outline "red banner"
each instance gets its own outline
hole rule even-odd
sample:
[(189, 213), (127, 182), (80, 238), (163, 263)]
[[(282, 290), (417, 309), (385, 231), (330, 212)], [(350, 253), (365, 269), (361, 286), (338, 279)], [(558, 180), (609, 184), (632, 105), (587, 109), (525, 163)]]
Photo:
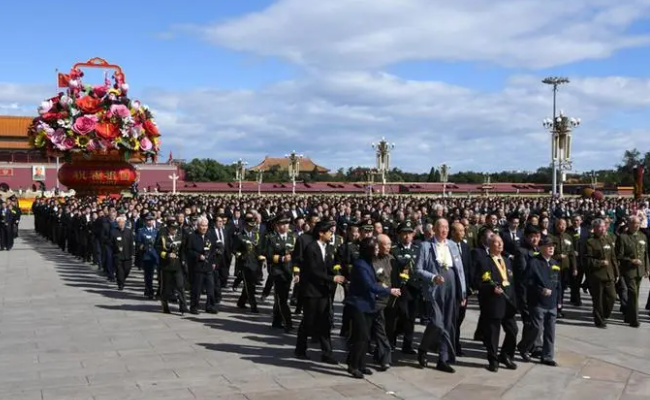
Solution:
[(0, 168), (0, 177), (10, 177), (14, 175), (13, 170), (13, 168)]

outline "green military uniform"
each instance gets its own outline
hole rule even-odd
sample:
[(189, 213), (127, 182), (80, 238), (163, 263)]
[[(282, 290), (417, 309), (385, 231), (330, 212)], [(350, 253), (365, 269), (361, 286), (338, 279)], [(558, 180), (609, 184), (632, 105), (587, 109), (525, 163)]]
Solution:
[(592, 236), (586, 242), (584, 252), (585, 267), (593, 303), (594, 323), (599, 327), (606, 327), (606, 321), (610, 316), (616, 299), (615, 282), (619, 275), (618, 266), (615, 249), (607, 235), (599, 237)]
[(475, 224), (471, 224), (467, 226), (466, 231), (466, 241), (470, 248), (473, 249), (477, 246), (479, 227)]
[[(649, 268), (647, 240), (646, 236), (642, 232), (638, 231), (633, 233), (625, 233), (620, 235), (617, 241), (616, 248), (616, 252), (620, 268), (621, 277), (624, 281), (627, 288), (627, 304), (625, 308), (625, 321), (633, 326), (638, 326), (638, 306), (639, 288), (643, 277), (648, 275)], [(632, 260), (641, 260), (639, 265), (634, 264)]]
[(290, 256), (295, 248), (296, 240), (295, 234), (291, 232), (282, 235), (275, 232), (268, 236), (266, 242), (266, 255), (269, 266), (269, 277), (272, 281), (274, 286), (274, 294), (273, 319), (272, 326), (276, 328), (283, 328), (288, 331), (293, 329), (291, 311), (288, 304), (289, 294), (293, 278), (292, 263)]
[(570, 287), (570, 283), (574, 272), (577, 273), (577, 262), (576, 253), (572, 237), (567, 233), (565, 232), (559, 235), (554, 235), (549, 239), (554, 243), (555, 249), (553, 257), (558, 263), (561, 269), (560, 273), (561, 279), (561, 292), (558, 301), (558, 310), (561, 310), (563, 306), (563, 300), (565, 291)]

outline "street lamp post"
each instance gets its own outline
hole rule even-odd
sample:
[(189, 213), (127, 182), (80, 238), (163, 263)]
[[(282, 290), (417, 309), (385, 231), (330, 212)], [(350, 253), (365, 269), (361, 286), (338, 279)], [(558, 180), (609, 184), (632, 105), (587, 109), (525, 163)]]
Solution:
[(595, 190), (597, 189), (598, 181), (598, 176), (596, 172), (592, 170), (590, 174), (591, 184), (592, 188)]
[(491, 177), (489, 173), (484, 173), (484, 182), (485, 192), (486, 196), (489, 196), (489, 191), (491, 183)]
[(371, 144), (372, 148), (376, 150), (377, 170), (381, 176), (382, 184), (382, 196), (385, 195), (386, 177), (388, 172), (390, 168), (390, 151), (395, 147), (395, 143), (388, 143), (383, 136), (381, 140), (378, 144), (373, 143)]
[(563, 186), (566, 176), (566, 171), (572, 170), (571, 149), (571, 134), (572, 130), (580, 125), (580, 119), (572, 118), (565, 115), (561, 110), (560, 114), (552, 120), (546, 118), (543, 122), (543, 126), (551, 131), (552, 141), (552, 152), (553, 174), (554, 186), (553, 188), (554, 194), (557, 194), (555, 186), (557, 177), (558, 168), (561, 175), (559, 186), (559, 196), (563, 197)]
[(169, 180), (170, 178), (172, 181), (172, 194), (176, 194), (176, 192), (177, 180), (181, 177), (174, 172), (173, 174), (169, 176)]
[(303, 157), (302, 155), (298, 155), (295, 150), (289, 155), (284, 156), (289, 160), (288, 166), (288, 170), (289, 176), (292, 181), (292, 194), (295, 195), (296, 193), (296, 180), (299, 175), (300, 167), (300, 161)]
[(261, 187), (263, 180), (263, 172), (265, 172), (261, 169), (258, 169), (257, 172), (257, 178), (258, 192), (258, 196), (261, 195)]
[(233, 163), (234, 166), (235, 164), (235, 178), (238, 182), (238, 196), (241, 197), (242, 195), (242, 181), (244, 180), (246, 171), (246, 166), (248, 163), (244, 161), (240, 158), (238, 161)]
[(443, 197), (446, 197), (446, 185), (448, 181), (448, 178), (449, 168), (446, 164), (442, 164), (440, 167), (440, 180), (443, 184)]
[[(556, 98), (558, 86), (562, 84), (569, 83), (569, 79), (564, 77), (548, 77), (544, 79), (543, 78), (542, 83), (553, 86), (553, 109), (552, 120), (555, 121), (556, 119)], [(556, 160), (552, 158), (552, 192), (553, 196), (557, 195), (557, 169), (558, 165)], [(554, 152), (555, 144), (555, 139), (552, 142), (552, 152)]]
[(367, 195), (369, 199), (372, 195), (374, 179), (374, 175), (378, 172), (374, 169), (371, 168), (365, 171), (367, 187)]

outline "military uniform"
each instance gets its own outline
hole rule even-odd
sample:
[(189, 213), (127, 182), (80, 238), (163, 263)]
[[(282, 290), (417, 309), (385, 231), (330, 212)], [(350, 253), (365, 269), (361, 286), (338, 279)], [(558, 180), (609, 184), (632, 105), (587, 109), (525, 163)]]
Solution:
[[(420, 286), (416, 281), (413, 271), (419, 252), (419, 246), (411, 242), (407, 247), (404, 243), (399, 243), (391, 248), (391, 253), (395, 260), (395, 266), (392, 271), (391, 286), (401, 288), (402, 292), (400, 297), (390, 301), (389, 306), (386, 310), (386, 329), (388, 338), (391, 344), (392, 348), (396, 347), (397, 336), (403, 333), (402, 350), (403, 353), (414, 354), (413, 345), (413, 338), (417, 307), (417, 302), (421, 296), (419, 288)], [(402, 230), (404, 225), (412, 223), (409, 221), (397, 230)]]
[[(152, 300), (154, 296), (153, 282), (154, 274), (158, 267), (159, 261), (158, 254), (155, 250), (154, 245), (159, 231), (153, 226), (144, 225), (137, 232), (136, 241), (138, 248), (139, 257), (144, 273), (144, 281), (145, 285), (144, 296)], [(153, 215), (149, 215), (144, 219), (147, 221), (154, 220)]]
[(292, 263), (290, 256), (295, 247), (296, 241), (295, 235), (291, 232), (282, 235), (276, 232), (267, 238), (267, 245), (266, 258), (269, 265), (269, 278), (273, 283), (275, 295), (274, 297), (273, 316), (272, 327), (283, 328), (287, 331), (293, 329), (292, 316), (288, 303), (289, 294), (293, 277), (293, 272)]
[(564, 294), (569, 286), (574, 273), (577, 273), (577, 265), (576, 252), (573, 245), (573, 238), (567, 233), (565, 232), (559, 235), (551, 235), (550, 240), (554, 243), (555, 249), (553, 257), (560, 267), (561, 277), (561, 292), (558, 301), (558, 309), (560, 313), (562, 311)]
[[(619, 236), (616, 245), (616, 251), (619, 267), (621, 277), (624, 281), (627, 291), (627, 303), (625, 309), (625, 321), (633, 326), (639, 326), (638, 315), (638, 306), (639, 290), (642, 278), (648, 275), (649, 269), (647, 238), (642, 232), (638, 231), (633, 233), (626, 233)], [(639, 265), (634, 265), (633, 260), (641, 260)]]
[(161, 230), (156, 240), (155, 248), (159, 255), (160, 259), (160, 265), (162, 277), (161, 282), (161, 301), (164, 313), (170, 313), (168, 302), (176, 296), (179, 306), (179, 311), (183, 313), (187, 312), (187, 304), (185, 294), (184, 285), (183, 268), (181, 263), (182, 245), (182, 234), (179, 229), (176, 221), (172, 221), (167, 224), (168, 229)]
[(244, 288), (237, 303), (238, 308), (245, 308), (248, 302), (251, 308), (251, 312), (258, 313), (256, 295), (256, 283), (259, 272), (266, 258), (264, 255), (259, 231), (254, 229), (256, 222), (253, 216), (246, 217), (247, 228), (235, 236), (234, 244), (233, 248), (236, 256), (236, 262), (235, 267), (237, 272), (241, 275), (244, 284)]
[(589, 284), (593, 305), (594, 322), (597, 327), (606, 327), (606, 321), (610, 316), (616, 299), (615, 282), (619, 275), (618, 266), (614, 247), (609, 238), (605, 235), (598, 237), (593, 236), (587, 239), (585, 244), (584, 257), (586, 273)]

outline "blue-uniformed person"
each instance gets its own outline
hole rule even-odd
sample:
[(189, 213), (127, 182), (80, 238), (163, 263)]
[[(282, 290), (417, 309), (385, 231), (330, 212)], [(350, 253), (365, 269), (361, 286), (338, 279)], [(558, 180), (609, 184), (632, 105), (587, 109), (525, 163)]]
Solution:
[(153, 299), (154, 297), (153, 282), (154, 273), (158, 268), (159, 261), (158, 254), (154, 247), (158, 231), (154, 225), (156, 221), (152, 213), (145, 216), (145, 226), (139, 229), (136, 238), (136, 242), (144, 273), (145, 289), (144, 294), (146, 298)]

